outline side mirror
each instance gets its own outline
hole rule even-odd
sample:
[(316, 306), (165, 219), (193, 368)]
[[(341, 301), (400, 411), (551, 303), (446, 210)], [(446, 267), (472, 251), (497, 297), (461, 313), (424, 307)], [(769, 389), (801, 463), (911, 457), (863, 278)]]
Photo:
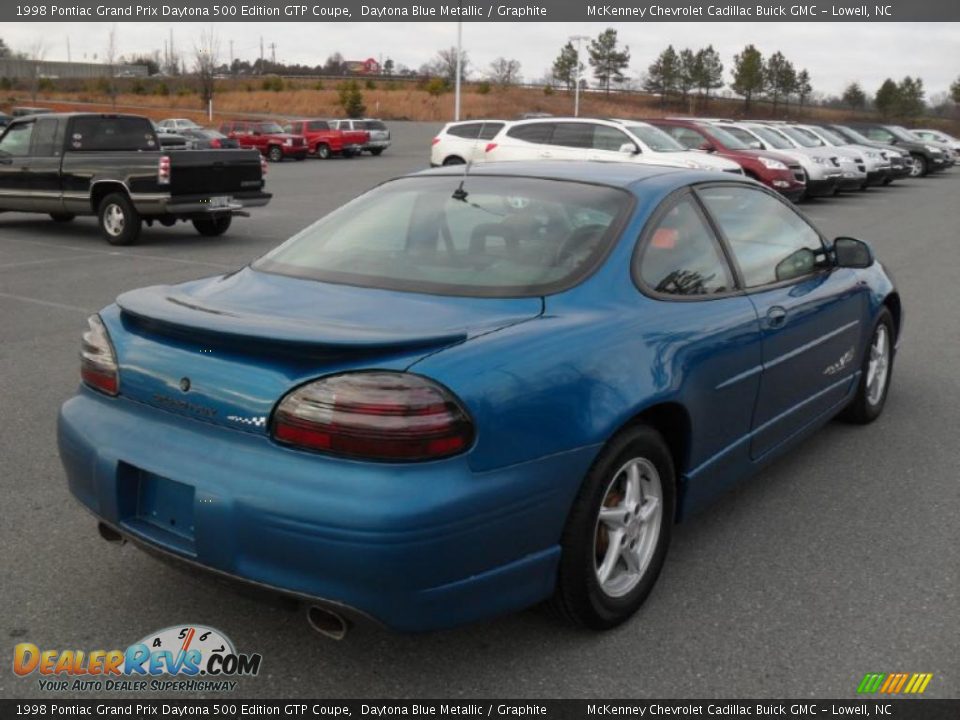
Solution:
[(640, 154), (641, 151), (637, 145), (633, 143), (624, 143), (619, 147), (619, 152), (623, 153), (627, 153), (633, 155)]
[(709, 141), (705, 140), (704, 142), (699, 145), (698, 149), (705, 152), (712, 153), (716, 151), (715, 146)]
[(761, 150), (765, 149), (763, 143), (755, 140), (749, 143), (749, 147), (753, 149)]
[(835, 261), (837, 267), (852, 268), (866, 268), (871, 266), (875, 260), (872, 249), (866, 242), (850, 237), (839, 237), (834, 240), (833, 247), (833, 253)]

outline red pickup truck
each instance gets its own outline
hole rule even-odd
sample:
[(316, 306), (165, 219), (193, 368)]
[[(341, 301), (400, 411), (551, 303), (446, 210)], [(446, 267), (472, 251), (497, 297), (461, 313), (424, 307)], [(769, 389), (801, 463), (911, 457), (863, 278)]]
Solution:
[(257, 149), (272, 162), (279, 162), (288, 157), (292, 157), (297, 160), (303, 160), (307, 155), (309, 149), (303, 136), (286, 133), (276, 122), (257, 120), (234, 120), (222, 123), (219, 129), (222, 134), (237, 140), (242, 148), (253, 148)]
[(283, 126), (285, 132), (297, 135), (303, 136), (310, 152), (322, 160), (337, 154), (347, 157), (359, 154), (370, 139), (370, 133), (364, 130), (345, 130), (333, 129), (325, 119), (299, 119), (290, 121)]

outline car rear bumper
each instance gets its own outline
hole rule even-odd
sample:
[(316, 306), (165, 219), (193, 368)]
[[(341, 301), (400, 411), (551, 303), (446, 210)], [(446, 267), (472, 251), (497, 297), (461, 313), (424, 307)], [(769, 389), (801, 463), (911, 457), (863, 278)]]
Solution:
[[(165, 215), (171, 215), (175, 217), (191, 217), (201, 215), (242, 212), (245, 208), (265, 206), (271, 200), (272, 194), (260, 191), (244, 191), (233, 193), (226, 192), (207, 195), (173, 196), (165, 194), (132, 194), (131, 199), (135, 207), (140, 214), (147, 217)], [(218, 202), (218, 198), (226, 198)]]
[(598, 450), (593, 446), (485, 473), (471, 472), (466, 456), (430, 463), (396, 465), (345, 461), (281, 447), (265, 436), (185, 418), (120, 397), (111, 399), (84, 387), (61, 408), (58, 426), (59, 450), (72, 494), (99, 519), (131, 539), (211, 571), (319, 604), (345, 606), (397, 630), (418, 631), (448, 627), (521, 609), (547, 598), (553, 591), (563, 525), (582, 478)]
[(364, 149), (383, 149), (387, 148), (391, 145), (391, 141), (387, 140), (370, 140), (364, 145)]

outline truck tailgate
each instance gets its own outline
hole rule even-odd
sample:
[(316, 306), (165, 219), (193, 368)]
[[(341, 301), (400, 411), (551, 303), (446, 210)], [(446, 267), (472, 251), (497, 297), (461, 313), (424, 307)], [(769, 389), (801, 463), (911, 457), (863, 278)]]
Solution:
[(209, 195), (227, 195), (241, 192), (258, 191), (262, 189), (263, 183), (260, 153), (255, 150), (239, 149), (219, 150), (189, 150), (169, 152), (171, 167), (170, 193), (175, 196), (204, 194)]

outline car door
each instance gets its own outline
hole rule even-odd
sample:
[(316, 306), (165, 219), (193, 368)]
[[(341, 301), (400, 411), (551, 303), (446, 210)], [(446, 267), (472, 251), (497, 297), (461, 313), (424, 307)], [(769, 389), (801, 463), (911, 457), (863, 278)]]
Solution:
[(543, 156), (548, 156), (552, 159), (571, 160), (581, 160), (588, 159), (592, 151), (593, 133), (593, 124), (588, 122), (556, 122)]
[(13, 210), (32, 210), (32, 199), (28, 190), (27, 179), (27, 168), (32, 138), (35, 127), (35, 121), (31, 120), (10, 123), (0, 140), (0, 209)]
[(624, 132), (616, 128), (598, 123), (592, 124), (593, 131), (589, 159), (607, 161), (623, 161), (635, 158), (640, 149), (636, 142)]
[(642, 315), (644, 323), (657, 329), (646, 333), (640, 330), (645, 346), (656, 348), (656, 357), (636, 369), (641, 376), (650, 372), (655, 388), (679, 387), (680, 399), (689, 414), (693, 429), (688, 450), (687, 504), (699, 508), (740, 476), (749, 461), (749, 438), (752, 427), (753, 411), (759, 390), (762, 364), (762, 339), (756, 307), (738, 285), (730, 261), (693, 192), (685, 190), (666, 199), (649, 224), (634, 259), (634, 277), (644, 294), (658, 301), (655, 310), (656, 323), (650, 320), (649, 308)]
[(497, 160), (520, 160), (551, 159), (556, 157), (557, 149), (549, 144), (551, 140), (555, 123), (549, 122), (534, 122), (514, 125), (508, 128), (506, 132), (497, 143)]
[(56, 117), (41, 117), (36, 120), (29, 154), (21, 163), (24, 176), (24, 187), (30, 196), (31, 210), (47, 212), (63, 212), (63, 205), (60, 170), (63, 141), (63, 128), (65, 122)]
[(698, 193), (720, 231), (735, 262), (739, 279), (757, 310), (763, 338), (763, 371), (753, 422), (751, 457), (758, 459), (828, 413), (835, 411), (848, 395), (860, 363), (859, 355), (866, 317), (867, 289), (852, 269), (833, 268), (827, 260), (826, 247), (820, 234), (794, 209), (770, 191), (751, 186), (719, 184), (700, 188)]

